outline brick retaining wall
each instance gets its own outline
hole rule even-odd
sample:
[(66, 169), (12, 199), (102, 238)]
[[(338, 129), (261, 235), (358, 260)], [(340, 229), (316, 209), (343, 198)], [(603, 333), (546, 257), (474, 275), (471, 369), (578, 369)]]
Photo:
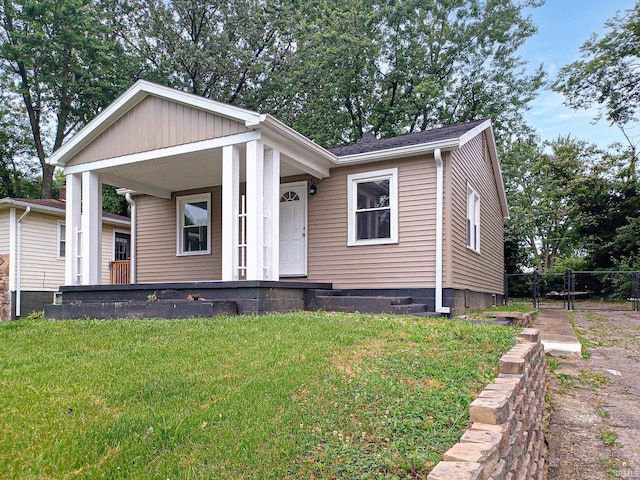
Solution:
[(493, 383), (488, 385), (470, 405), (470, 419), (473, 423), (472, 427), (464, 433), (460, 441), (444, 454), (444, 459), (429, 473), (428, 480), (542, 480), (544, 474), (545, 450), (543, 423), (546, 365), (544, 350), (540, 341), (538, 330), (526, 328), (518, 336), (518, 344), (500, 359), (500, 373)]

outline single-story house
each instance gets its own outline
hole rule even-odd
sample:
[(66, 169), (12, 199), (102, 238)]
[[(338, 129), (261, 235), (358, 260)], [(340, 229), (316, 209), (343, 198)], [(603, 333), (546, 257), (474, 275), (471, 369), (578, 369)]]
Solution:
[[(8, 320), (25, 316), (34, 311), (43, 310), (44, 306), (53, 302), (54, 294), (65, 281), (65, 262), (68, 258), (66, 246), (66, 237), (65, 202), (61, 200), (2, 198), (0, 202), (0, 320)], [(114, 280), (110, 274), (110, 261), (122, 261), (125, 266), (128, 262), (130, 237), (130, 220), (126, 217), (104, 213), (102, 219), (100, 247), (103, 261), (103, 274), (99, 281), (107, 284)]]
[[(509, 214), (491, 121), (484, 119), (386, 139), (366, 138), (352, 145), (326, 150), (268, 114), (257, 113), (144, 81), (137, 82), (49, 158), (48, 163), (65, 169), (67, 192), (67, 260), (62, 299), (64, 305), (103, 302), (91, 315), (98, 315), (109, 302), (194, 299), (236, 302), (239, 313), (308, 308), (367, 310), (366, 300), (386, 298), (394, 311), (422, 311), (446, 314), (499, 302), (503, 293), (503, 221)], [(120, 187), (132, 204), (132, 284), (127, 288), (103, 286), (101, 250), (96, 239), (100, 230), (100, 187), (103, 182)], [(47, 315), (72, 316), (71, 310), (58, 310)], [(73, 232), (82, 231), (82, 243)]]

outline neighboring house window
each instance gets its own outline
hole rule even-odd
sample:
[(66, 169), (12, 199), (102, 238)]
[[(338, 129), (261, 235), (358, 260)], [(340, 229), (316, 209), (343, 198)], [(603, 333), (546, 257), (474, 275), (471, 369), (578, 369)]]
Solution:
[(61, 259), (65, 258), (66, 246), (66, 228), (64, 223), (59, 221), (58, 224), (58, 245), (57, 258)]
[(348, 175), (348, 245), (390, 244), (398, 242), (398, 193), (397, 183), (398, 169), (391, 169)]
[(210, 229), (211, 207), (211, 196), (209, 192), (206, 194), (202, 194), (177, 197), (177, 255), (189, 255), (206, 254), (210, 253)]
[(471, 185), (467, 185), (467, 247), (477, 252), (480, 252), (480, 197), (478, 193)]

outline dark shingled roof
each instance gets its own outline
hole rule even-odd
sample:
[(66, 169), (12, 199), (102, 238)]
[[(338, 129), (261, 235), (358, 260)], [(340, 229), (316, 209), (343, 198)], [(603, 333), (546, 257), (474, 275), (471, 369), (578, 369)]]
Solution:
[[(38, 199), (16, 198), (7, 198), (7, 200), (11, 200), (27, 204), (31, 204), (37, 206), (53, 208), (62, 210), (64, 212), (66, 208), (66, 204), (65, 201), (53, 199)], [(130, 219), (131, 218), (107, 212), (103, 212), (103, 218), (130, 222)]]
[(336, 147), (328, 150), (338, 157), (348, 155), (392, 149), (396, 148), (440, 141), (450, 139), (458, 138), (487, 120), (488, 119), (481, 119), (473, 121), (462, 123), (434, 129), (388, 138), (366, 141), (341, 147)]

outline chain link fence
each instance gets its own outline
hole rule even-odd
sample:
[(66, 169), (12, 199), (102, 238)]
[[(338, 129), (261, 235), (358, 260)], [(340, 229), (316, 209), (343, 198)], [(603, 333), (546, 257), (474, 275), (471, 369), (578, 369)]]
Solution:
[(551, 309), (610, 310), (640, 310), (640, 273), (625, 271), (577, 271), (569, 270), (565, 273), (549, 274), (540, 274), (536, 272), (523, 274), (505, 274), (505, 300), (508, 304), (510, 299), (529, 301), (537, 308)]

